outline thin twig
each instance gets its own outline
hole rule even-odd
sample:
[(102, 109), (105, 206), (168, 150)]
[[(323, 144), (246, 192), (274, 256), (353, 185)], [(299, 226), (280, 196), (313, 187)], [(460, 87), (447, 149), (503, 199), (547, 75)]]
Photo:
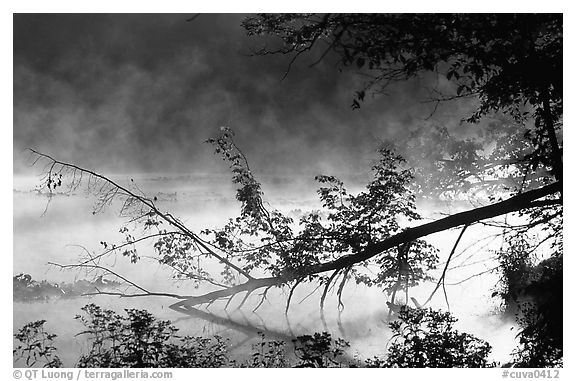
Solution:
[(430, 301), (440, 286), (443, 285), (444, 289), (444, 293), (449, 310), (448, 298), (447, 297), (444, 284), (445, 278), (446, 273), (452, 257), (463, 235), (467, 228), (468, 228), (469, 224), (466, 224), (462, 229), (453, 247), (447, 260), (443, 271), (441, 276), (438, 281), (435, 288), (423, 305), (424, 306)]

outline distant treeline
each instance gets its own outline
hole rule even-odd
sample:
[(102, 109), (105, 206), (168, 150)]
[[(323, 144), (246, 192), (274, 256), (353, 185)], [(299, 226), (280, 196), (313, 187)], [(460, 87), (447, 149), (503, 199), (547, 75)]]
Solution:
[(39, 196), (49, 197), (60, 196), (64, 196), (68, 197), (77, 195), (77, 193), (70, 192), (64, 191), (53, 191), (51, 192), (44, 189), (41, 189), (37, 188), (35, 189), (25, 190), (13, 189), (13, 193), (20, 194), (33, 194)]
[(59, 283), (54, 283), (43, 280), (39, 281), (32, 279), (31, 275), (22, 273), (13, 277), (13, 301), (24, 302), (30, 302), (43, 301), (53, 299), (66, 299), (75, 298), (91, 292), (95, 292), (117, 287), (122, 283), (103, 279), (102, 275), (92, 281), (83, 279), (70, 283), (63, 282)]

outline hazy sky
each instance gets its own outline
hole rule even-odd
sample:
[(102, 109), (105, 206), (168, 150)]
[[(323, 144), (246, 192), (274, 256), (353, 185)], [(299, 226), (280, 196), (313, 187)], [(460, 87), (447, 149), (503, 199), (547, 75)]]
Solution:
[(422, 120), (430, 113), (431, 105), (422, 103), (426, 93), (422, 81), (405, 82), (391, 88), (386, 96), (369, 97), (360, 111), (349, 108), (355, 91), (361, 88), (363, 78), (352, 70), (338, 71), (330, 58), (311, 68), (312, 56), (296, 62), (286, 79), (282, 80), (290, 58), (283, 56), (253, 57), (249, 53), (267, 41), (248, 37), (240, 25), (244, 15), (202, 15), (191, 22), (186, 21), (191, 15), (93, 15), (22, 14), (14, 16), (14, 170), (16, 174), (28, 172), (26, 147), (36, 148), (56, 157), (105, 172), (206, 172), (225, 168), (204, 140), (217, 134), (221, 125), (230, 126), (236, 133), (238, 142), (252, 162), (252, 167), (263, 172), (311, 174), (333, 172), (354, 172), (366, 167), (380, 139), (396, 140), (425, 123), (443, 123), (463, 117), (448, 109), (439, 111), (432, 120)]

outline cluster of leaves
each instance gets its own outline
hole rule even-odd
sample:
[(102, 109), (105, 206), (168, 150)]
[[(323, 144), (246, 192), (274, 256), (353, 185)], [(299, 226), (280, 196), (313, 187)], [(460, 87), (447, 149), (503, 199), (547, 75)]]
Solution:
[[(276, 210), (270, 212), (264, 206), (262, 199), (263, 194), (245, 160), (234, 144), (232, 132), (225, 128), (223, 135), (209, 141), (216, 145), (216, 152), (223, 155), (224, 160), (230, 161), (234, 176), (233, 181), (241, 186), (236, 196), (242, 204), (242, 215), (228, 222), (223, 229), (206, 229), (202, 233), (212, 237), (211, 244), (243, 262), (245, 271), (259, 268), (278, 276), (294, 274), (313, 265), (363, 251), (370, 245), (385, 239), (401, 231), (401, 224), (421, 218), (415, 211), (415, 198), (409, 188), (413, 175), (411, 170), (404, 168), (404, 159), (385, 148), (378, 149), (378, 161), (372, 166), (373, 178), (364, 191), (354, 194), (349, 193), (341, 180), (333, 176), (317, 176), (316, 180), (321, 184), (318, 193), (324, 210), (308, 213), (300, 218), (298, 226), (294, 226), (294, 221)], [(383, 286), (387, 289), (397, 282), (398, 269), (398, 256), (395, 250), (389, 250), (376, 258), (350, 270), (349, 274), (359, 283)], [(412, 244), (412, 251), (407, 259), (410, 270), (410, 286), (426, 278), (427, 271), (435, 267), (437, 260), (436, 250), (424, 241), (418, 240)], [(366, 271), (369, 266), (377, 266), (378, 272)]]
[[(345, 356), (349, 343), (341, 339), (335, 339), (327, 332), (300, 336), (292, 341), (293, 355), (288, 354), (286, 341), (268, 340), (263, 333), (259, 333), (260, 341), (252, 345), (252, 352), (246, 362), (240, 362), (232, 359), (225, 340), (218, 336), (207, 338), (176, 335), (178, 330), (167, 321), (158, 321), (146, 310), (126, 310), (127, 316), (122, 316), (93, 304), (83, 307), (86, 317), (77, 316), (86, 328), (79, 334), (88, 335), (89, 351), (78, 359), (76, 367), (229, 367), (233, 366), (262, 367), (355, 367), (359, 366), (376, 367), (481, 367), (492, 366), (486, 358), (491, 348), (487, 343), (468, 334), (455, 331), (452, 324), (457, 320), (448, 313), (436, 311), (403, 307), (396, 321), (389, 323), (394, 335), (386, 359), (376, 357), (363, 361), (350, 362)], [(14, 351), (15, 362), (26, 357), (26, 366), (36, 366), (41, 359), (45, 367), (62, 367), (52, 342), (56, 335), (45, 333), (43, 327), (45, 320), (26, 324), (14, 337), (21, 343)]]
[(224, 160), (228, 161), (233, 175), (232, 182), (241, 186), (237, 191), (236, 196), (237, 200), (241, 203), (242, 207), (241, 213), (242, 217), (252, 217), (253, 223), (266, 224), (267, 212), (262, 202), (262, 194), (261, 185), (255, 178), (251, 171), (246, 158), (236, 145), (233, 139), (234, 133), (229, 127), (221, 127), (222, 134), (218, 137), (208, 139), (207, 142), (215, 146), (215, 153), (222, 155)]
[(506, 312), (515, 315), (520, 328), (518, 336), (520, 344), (515, 352), (513, 361), (517, 366), (526, 367), (556, 367), (562, 365), (563, 349), (563, 259), (561, 254), (557, 253), (548, 258), (538, 262), (533, 254), (535, 243), (523, 235), (517, 235), (509, 239), (508, 245), (499, 255), (500, 267), (502, 275), (501, 282), (501, 290), (493, 293), (502, 297), (506, 307)]
[(342, 339), (333, 339), (331, 335), (326, 332), (310, 334), (296, 337), (296, 339), (292, 340), (295, 360), (291, 359), (288, 354), (286, 348), (286, 343), (283, 341), (267, 341), (263, 333), (259, 333), (261, 341), (251, 347), (254, 351), (251, 356), (248, 366), (253, 367), (291, 367), (306, 368), (310, 367), (315, 368), (340, 367), (351, 365), (344, 359), (345, 350), (349, 347), (349, 343)]
[(88, 353), (81, 356), (76, 367), (219, 367), (228, 363), (224, 339), (217, 336), (210, 339), (189, 336), (181, 337), (177, 336), (178, 329), (171, 325), (170, 321), (158, 321), (146, 310), (126, 309), (127, 316), (122, 316), (111, 310), (103, 309), (95, 304), (90, 304), (82, 308), (86, 316), (79, 315), (75, 318), (80, 320), (86, 328), (80, 335), (87, 335), (90, 346)]
[(340, 357), (344, 354), (345, 348), (349, 347), (349, 343), (342, 339), (333, 340), (330, 334), (325, 332), (309, 335), (299, 336), (295, 343), (295, 353), (300, 361), (297, 367), (313, 367), (317, 368), (334, 367), (342, 367), (344, 363)]
[(286, 352), (286, 345), (284, 341), (278, 340), (272, 340), (270, 341), (266, 340), (265, 334), (259, 331), (260, 342), (252, 345), (253, 352), (247, 365), (248, 367), (259, 368), (282, 368), (290, 366)]
[(504, 249), (498, 252), (499, 269), (501, 274), (499, 284), (499, 290), (495, 291), (492, 295), (501, 297), (505, 305), (506, 313), (516, 313), (519, 302), (525, 291), (526, 286), (529, 284), (531, 277), (531, 271), (534, 265), (535, 257), (530, 250), (532, 246), (527, 237), (522, 235), (507, 238), (508, 244)]
[(547, 302), (525, 302), (521, 304), (518, 320), (521, 330), (518, 335), (520, 343), (519, 347), (514, 351), (513, 362), (516, 367), (540, 368), (547, 367), (563, 367), (563, 326), (561, 296), (562, 298), (561, 283), (558, 284), (559, 279), (555, 279), (556, 285), (556, 291), (560, 290), (559, 296), (549, 294), (550, 298)]
[[(129, 229), (125, 226), (121, 227), (118, 232), (125, 235), (124, 244), (127, 245), (121, 252), (123, 256), (129, 258), (131, 263), (136, 263), (141, 259), (133, 243), (135, 241), (135, 237), (130, 233)], [(103, 241), (101, 243), (105, 249), (108, 249), (108, 243)], [(112, 249), (116, 248), (112, 244)], [(144, 227), (147, 228), (146, 222)]]
[(62, 174), (49, 175), (46, 181), (46, 185), (51, 193), (53, 191), (58, 187), (60, 187), (62, 184)]
[(388, 349), (388, 356), (384, 359), (375, 358), (367, 361), (368, 367), (415, 367), (419, 368), (428, 367), (467, 367), (476, 368), (494, 366), (488, 362), (487, 357), (491, 350), (491, 346), (486, 342), (467, 333), (460, 333), (452, 327), (457, 320), (449, 312), (436, 311), (429, 309), (414, 309), (404, 305), (399, 312), (399, 320), (389, 323), (394, 334), (392, 343)]
[(47, 320), (38, 320), (40, 321), (31, 322), (23, 326), (14, 336), (19, 343), (13, 351), (14, 362), (24, 359), (26, 367), (32, 367), (41, 365), (44, 367), (61, 367), (62, 363), (60, 359), (56, 354), (56, 349), (53, 344), (56, 335), (49, 333), (44, 330), (44, 325)]
[(197, 288), (203, 280), (211, 281), (212, 277), (208, 272), (203, 269), (201, 258), (204, 256), (198, 249), (196, 242), (189, 236), (181, 234), (168, 234), (168, 231), (164, 230), (162, 232), (163, 236), (158, 239), (154, 244), (154, 248), (159, 256), (159, 263), (167, 266), (174, 270), (174, 274), (175, 278), (183, 280), (192, 280)]

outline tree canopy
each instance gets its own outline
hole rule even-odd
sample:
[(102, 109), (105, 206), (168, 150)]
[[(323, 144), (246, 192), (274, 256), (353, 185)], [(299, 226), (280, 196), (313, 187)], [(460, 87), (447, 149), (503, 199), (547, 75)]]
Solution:
[(440, 102), (463, 97), (473, 97), (479, 100), (478, 107), (471, 115), (461, 115), (468, 122), (477, 122), (490, 113), (498, 112), (510, 115), (515, 123), (525, 126), (524, 134), (525, 142), (533, 148), (519, 157), (512, 156), (507, 159), (525, 161), (535, 168), (544, 167), (553, 172), (556, 179), (562, 180), (562, 159), (561, 146), (556, 135), (562, 125), (562, 14), (288, 14), (263, 14), (247, 18), (243, 24), (249, 35), (265, 35), (277, 37), (281, 46), (263, 47), (255, 53), (260, 55), (275, 54), (292, 55), (291, 66), (300, 55), (317, 49), (320, 60), (330, 54), (336, 57), (336, 66), (342, 69), (351, 68), (364, 69), (371, 77), (364, 88), (357, 91), (353, 103), (353, 108), (359, 108), (368, 91), (380, 92), (393, 82), (408, 80), (425, 72), (436, 72), (455, 84), (451, 94), (438, 93), (435, 101)]

